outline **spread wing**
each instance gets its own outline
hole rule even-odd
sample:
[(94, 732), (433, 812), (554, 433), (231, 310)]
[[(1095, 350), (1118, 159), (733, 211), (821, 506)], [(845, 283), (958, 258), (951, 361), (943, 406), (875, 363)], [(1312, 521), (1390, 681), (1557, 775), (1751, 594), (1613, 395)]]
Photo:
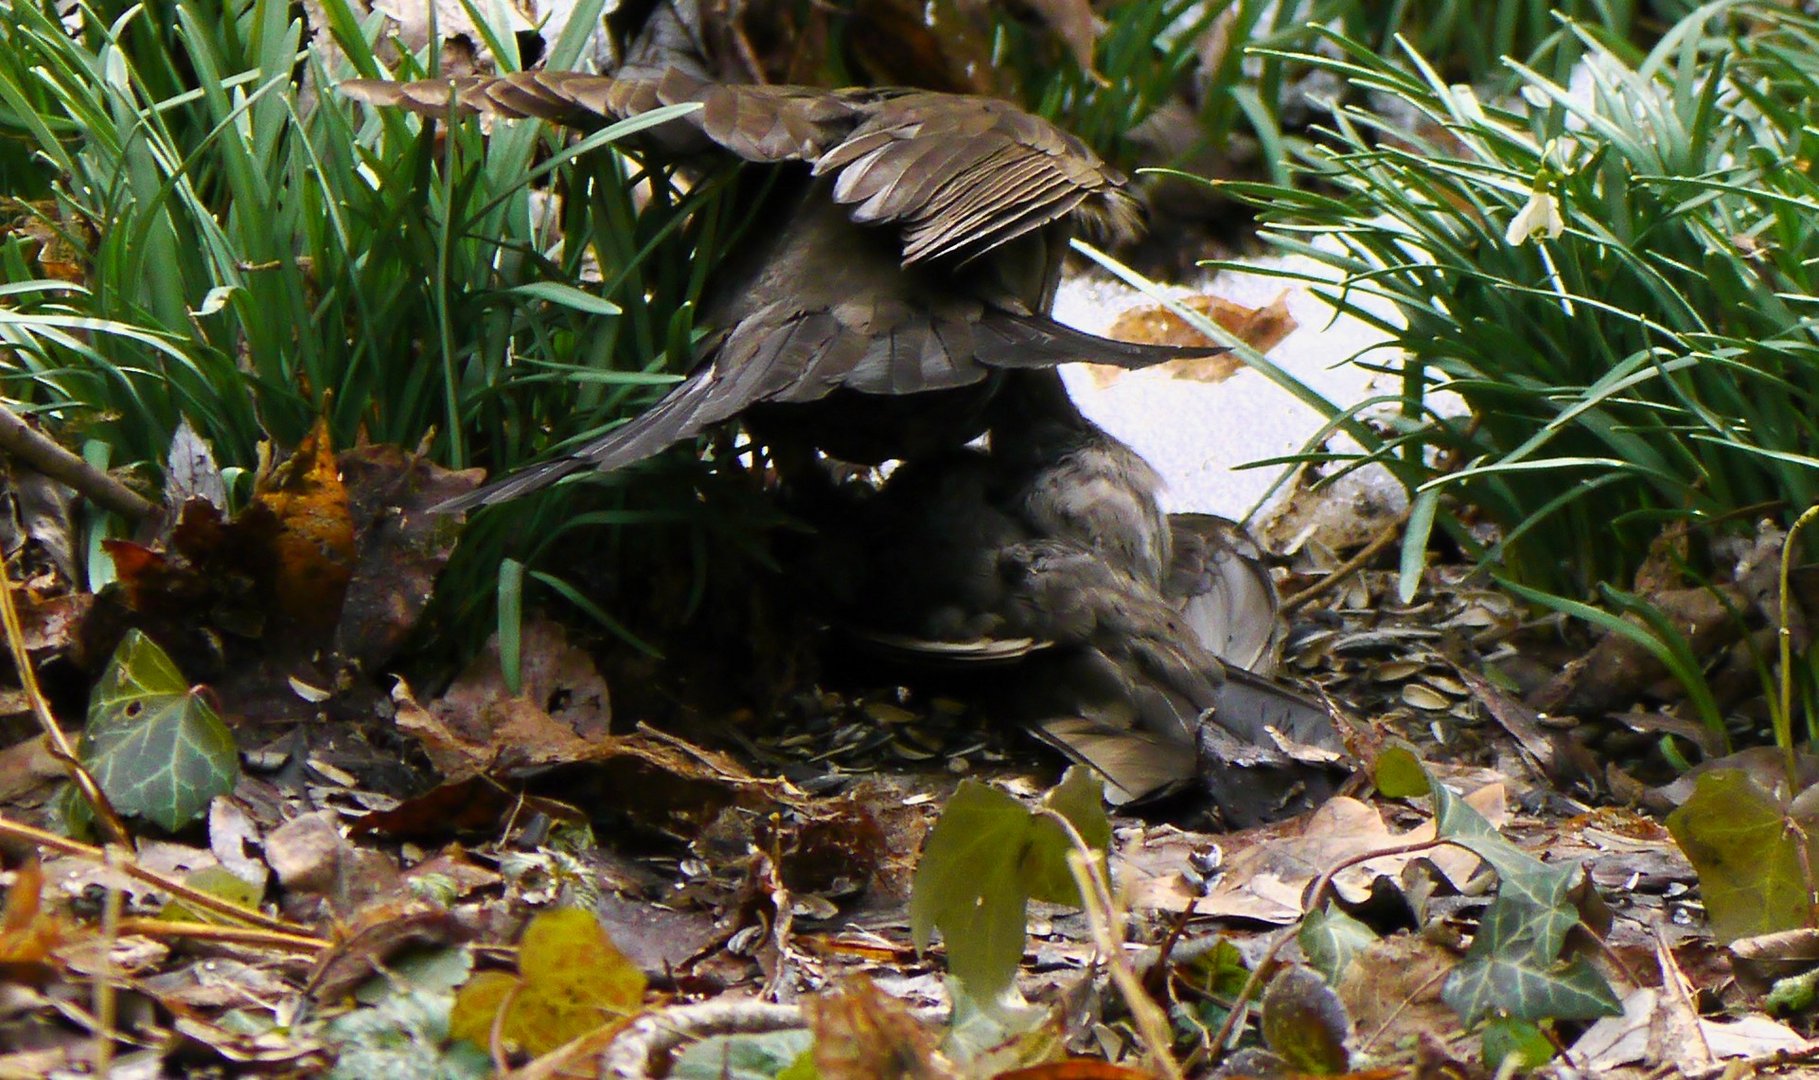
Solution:
[(1115, 342), (1068, 328), (1036, 310), (1058, 270), (1066, 223), (1080, 218), (1131, 230), (1140, 216), (1119, 175), (1077, 140), (1047, 122), (993, 99), (907, 90), (825, 90), (786, 86), (721, 85), (673, 70), (656, 77), (619, 79), (558, 71), (408, 83), (360, 80), (340, 84), (350, 96), (435, 117), (458, 111), (539, 119), (585, 130), (675, 104), (702, 106), (637, 136), (656, 154), (683, 156), (717, 152), (760, 163), (799, 163), (816, 177), (787, 218), (752, 242), (744, 270), (731, 270), (713, 289), (702, 318), (721, 335), (704, 364), (647, 413), (565, 457), (531, 467), (442, 507), (450, 509), (503, 501), (585, 468), (615, 470), (763, 402), (807, 403), (842, 389), (873, 395), (912, 394), (979, 383), (995, 368), (1038, 367), (1079, 360), (1138, 367), (1206, 351)]
[(667, 105), (698, 103), (703, 107), (668, 124), (657, 138), (660, 151), (679, 156), (716, 147), (750, 162), (806, 162), (817, 176), (831, 176), (834, 196), (858, 222), (898, 227), (904, 265), (941, 260), (968, 261), (1039, 228), (1076, 216), (1102, 231), (1134, 233), (1142, 216), (1122, 177), (1077, 139), (1039, 118), (995, 99), (909, 90), (821, 90), (808, 87), (716, 84), (672, 69), (657, 78), (628, 79), (549, 71), (404, 83), (360, 79), (339, 84), (342, 92), (361, 100), (438, 117), (454, 110), (542, 120), (586, 130)]

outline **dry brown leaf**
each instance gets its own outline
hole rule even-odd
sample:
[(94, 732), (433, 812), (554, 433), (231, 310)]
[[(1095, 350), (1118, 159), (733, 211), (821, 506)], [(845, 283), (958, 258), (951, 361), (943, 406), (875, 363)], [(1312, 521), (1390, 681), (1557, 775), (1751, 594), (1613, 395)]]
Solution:
[(437, 903), (413, 896), (398, 895), (365, 905), (354, 912), (349, 925), (341, 927), (336, 944), (318, 957), (307, 981), (308, 990), (318, 1001), (336, 1001), (351, 993), (357, 986), (387, 969), (387, 961), (407, 951), (448, 946), (462, 935), (457, 919)]
[[(1694, 1047), (1672, 1042), (1675, 1015), (1660, 989), (1645, 987), (1633, 990), (1623, 999), (1623, 1015), (1599, 1019), (1572, 1045), (1573, 1058), (1587, 1074), (1615, 1070), (1634, 1063), (1649, 1066), (1687, 1063)], [(1714, 1061), (1730, 1058), (1747, 1058), (1807, 1047), (1807, 1042), (1789, 1027), (1764, 1015), (1749, 1015), (1730, 1023), (1696, 1017), (1697, 1031), (1703, 1042), (1701, 1057)], [(1660, 1057), (1664, 1047), (1673, 1047), (1670, 1058)]]
[(475, 489), (485, 474), (479, 469), (452, 471), (437, 466), (422, 454), (384, 445), (360, 445), (341, 453), (338, 458), (359, 551), (333, 638), (336, 653), (367, 671), (379, 670), (400, 651), (428, 603), (437, 577), (457, 543), (461, 531), (450, 515), (430, 513), (432, 506)]
[[(1435, 832), (1432, 821), (1400, 834), (1387, 827), (1378, 808), (1348, 797), (1335, 797), (1302, 819), (1261, 831), (1266, 838), (1229, 856), (1225, 872), (1208, 895), (1199, 897), (1183, 875), (1164, 871), (1171, 856), (1164, 854), (1172, 839), (1177, 846), (1174, 858), (1185, 863), (1192, 834), (1175, 834), (1144, 850), (1126, 849), (1125, 862), (1140, 873), (1149, 866), (1152, 874), (1133, 883), (1132, 908), (1174, 911), (1193, 910), (1196, 914), (1247, 918), (1284, 925), (1302, 917), (1302, 898), (1308, 886), (1331, 866), (1371, 851), (1432, 840)], [(1477, 870), (1479, 859), (1461, 848), (1445, 845), (1415, 854), (1386, 855), (1348, 868), (1336, 876), (1332, 885), (1342, 898), (1355, 903), (1367, 897), (1376, 878), (1395, 881), (1402, 867), (1416, 858), (1426, 859), (1455, 884), (1463, 884)], [(1503, 785), (1492, 783), (1474, 791), (1464, 800), (1494, 825), (1507, 818)]]
[(1378, 940), (1354, 956), (1335, 989), (1353, 1020), (1361, 1051), (1404, 1045), (1414, 1037), (1429, 1032), (1443, 1036), (1460, 1031), (1459, 1015), (1441, 999), (1441, 990), (1445, 975), (1459, 963), (1457, 953), (1420, 936), (1405, 933)]
[(944, 1080), (958, 1075), (938, 1050), (938, 1034), (915, 1019), (903, 1003), (882, 992), (870, 980), (858, 976), (837, 990), (809, 999), (804, 1005), (814, 1032), (814, 1063), (822, 1077), (866, 1077), (875, 1080)]
[[(1267, 353), (1299, 327), (1287, 307), (1287, 291), (1262, 308), (1247, 307), (1210, 294), (1187, 297), (1181, 301), (1187, 308), (1207, 317), (1260, 353)], [(1210, 344), (1209, 338), (1166, 307), (1156, 305), (1129, 309), (1116, 320), (1106, 335), (1116, 339), (1152, 344), (1199, 346)], [(1226, 354), (1173, 361), (1160, 367), (1176, 378), (1213, 383), (1224, 381), (1245, 365), (1236, 355)], [(1093, 379), (1101, 386), (1114, 380), (1123, 370), (1105, 365), (1092, 365)]]
[(399, 726), (419, 740), (439, 771), (448, 778), (594, 759), (613, 742), (608, 730), (611, 712), (608, 688), (585, 651), (570, 645), (560, 625), (540, 619), (526, 624), (522, 633), (521, 691), (513, 695), (505, 684), (496, 638), (441, 698), (424, 708), (412, 698), (409, 686), (400, 680), (393, 692)]

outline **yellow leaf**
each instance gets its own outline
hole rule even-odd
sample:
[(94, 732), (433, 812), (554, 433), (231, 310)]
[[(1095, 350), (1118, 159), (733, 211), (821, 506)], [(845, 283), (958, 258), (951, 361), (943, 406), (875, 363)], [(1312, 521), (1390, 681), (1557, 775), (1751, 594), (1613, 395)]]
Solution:
[(483, 1048), (489, 1045), (495, 1017), (511, 992), (519, 986), (519, 978), (500, 971), (484, 971), (474, 974), (459, 990), (450, 1014), (450, 1037), (465, 1039)]
[(525, 930), (519, 945), (520, 976), (483, 971), (470, 980), (457, 996), (450, 1024), (450, 1034), (487, 1047), (496, 1011), (512, 994), (501, 1032), (505, 1045), (537, 1056), (641, 1009), (646, 980), (642, 972), (618, 950), (592, 913), (581, 909), (559, 909), (535, 915)]

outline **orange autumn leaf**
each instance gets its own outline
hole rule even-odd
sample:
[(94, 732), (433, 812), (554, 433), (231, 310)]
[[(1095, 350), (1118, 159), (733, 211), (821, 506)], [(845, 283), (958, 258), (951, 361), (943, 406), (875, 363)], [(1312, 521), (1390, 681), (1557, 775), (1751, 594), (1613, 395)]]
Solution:
[(43, 877), (40, 865), (34, 860), (16, 871), (12, 886), (7, 890), (4, 908), (0, 910), (0, 973), (23, 975), (45, 966), (52, 950), (68, 938), (71, 927), (67, 922), (45, 911), (42, 904)]
[(326, 633), (337, 621), (356, 558), (354, 527), (348, 500), (325, 421), (320, 420), (287, 460), (262, 472), (255, 485), (254, 503), (268, 510), (277, 519), (275, 600), (280, 611), (302, 627)]

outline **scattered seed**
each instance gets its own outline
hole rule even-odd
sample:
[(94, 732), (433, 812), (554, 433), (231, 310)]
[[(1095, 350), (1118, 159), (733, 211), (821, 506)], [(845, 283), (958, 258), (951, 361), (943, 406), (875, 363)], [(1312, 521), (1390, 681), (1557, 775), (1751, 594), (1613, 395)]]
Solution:
[(915, 722), (918, 718), (916, 714), (899, 706), (884, 702), (866, 702), (862, 709), (865, 716), (878, 723), (888, 725), (901, 725)]
[(1406, 660), (1391, 660), (1377, 665), (1372, 672), (1373, 677), (1382, 681), (1398, 682), (1420, 673), (1428, 666), (1424, 661)]
[(1432, 674), (1425, 679), (1426, 683), (1441, 692), (1454, 697), (1467, 697), (1470, 693), (1469, 687), (1462, 681), (1454, 677), (1443, 674)]
[(1406, 704), (1425, 711), (1444, 711), (1451, 708), (1452, 700), (1444, 694), (1423, 683), (1411, 683), (1402, 687), (1401, 698)]

